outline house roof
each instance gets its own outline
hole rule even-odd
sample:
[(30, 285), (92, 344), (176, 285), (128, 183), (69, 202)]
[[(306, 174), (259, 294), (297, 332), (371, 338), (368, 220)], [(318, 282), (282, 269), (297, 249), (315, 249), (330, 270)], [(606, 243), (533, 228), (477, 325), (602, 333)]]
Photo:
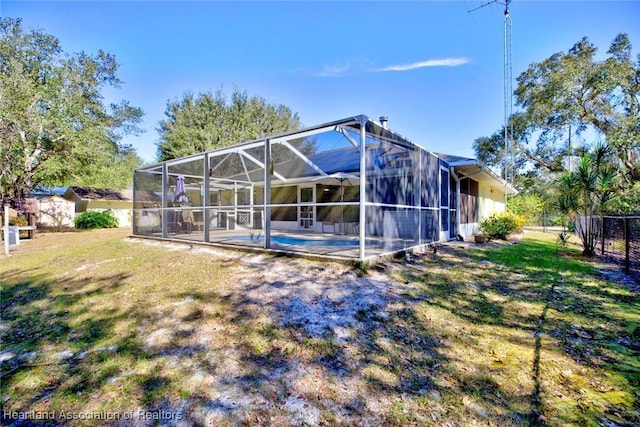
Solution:
[[(193, 178), (199, 182), (204, 160), (202, 156), (209, 156), (209, 176), (218, 181), (220, 185), (236, 182), (257, 183), (264, 181), (265, 160), (262, 149), (267, 140), (271, 143), (273, 176), (273, 181), (292, 182), (306, 179), (315, 180), (320, 177), (340, 172), (358, 174), (360, 170), (359, 135), (364, 127), (368, 138), (373, 135), (376, 140), (367, 142), (367, 159), (373, 159), (373, 165), (378, 169), (384, 169), (389, 173), (405, 166), (410, 161), (408, 152), (419, 148), (429, 153), (425, 148), (414, 143), (397, 133), (363, 115), (346, 118), (295, 131), (275, 135), (177, 159), (166, 161), (171, 169), (170, 175), (182, 174)], [(449, 165), (454, 167), (459, 174), (470, 177), (493, 186), (505, 186), (505, 190), (510, 194), (517, 194), (517, 190), (507, 183), (497, 174), (476, 159), (469, 158), (440, 153), (432, 153)], [(329, 140), (326, 146), (314, 153), (310, 153), (297, 146), (292, 142), (319, 136), (333, 131), (343, 134), (343, 141)], [(160, 163), (137, 169), (162, 173)]]
[(136, 201), (139, 202), (156, 202), (161, 203), (162, 199), (161, 195), (151, 191), (140, 190), (136, 190)]
[(518, 190), (508, 183), (501, 177), (477, 159), (463, 157), (440, 153), (436, 153), (436, 155), (447, 163), (450, 167), (454, 167), (455, 171), (461, 175), (460, 178), (464, 177), (468, 177), (480, 182), (490, 185), (497, 185), (504, 186), (508, 195), (514, 195), (518, 194)]
[(451, 166), (457, 166), (470, 165), (481, 164), (477, 159), (452, 155), (444, 153), (434, 153), (439, 157)]
[(121, 190), (99, 189), (88, 187), (72, 186), (67, 188), (67, 193), (72, 192), (78, 197), (83, 200), (99, 200), (122, 201), (132, 201), (132, 190)]
[(360, 168), (360, 156), (359, 151), (351, 147), (348, 147), (335, 150), (321, 152), (310, 156), (310, 160), (326, 173), (330, 174), (338, 172), (359, 172)]
[[(360, 163), (359, 152), (352, 147), (346, 147), (333, 150), (325, 151), (308, 156), (308, 161), (327, 175), (338, 172), (344, 172), (359, 173), (360, 167)], [(290, 178), (302, 178), (307, 177), (312, 178), (321, 176), (317, 169), (297, 157), (275, 165), (275, 171), (280, 173), (284, 176)], [(258, 177), (262, 180), (262, 174)]]
[(68, 187), (49, 186), (41, 185), (36, 185), (32, 190), (30, 195), (33, 197), (40, 198), (47, 196), (55, 195), (60, 196), (64, 195)]
[(64, 201), (68, 203), (74, 203), (74, 201), (66, 199), (62, 196), (60, 196), (56, 194), (35, 194), (33, 198), (41, 202), (49, 200), (57, 200)]

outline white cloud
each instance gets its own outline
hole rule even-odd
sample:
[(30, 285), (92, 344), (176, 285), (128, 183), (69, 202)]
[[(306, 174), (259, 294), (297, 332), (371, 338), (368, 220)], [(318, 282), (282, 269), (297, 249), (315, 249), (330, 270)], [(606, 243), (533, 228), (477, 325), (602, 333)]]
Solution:
[(371, 68), (369, 64), (364, 64), (357, 61), (340, 65), (323, 65), (322, 70), (314, 73), (313, 76), (318, 77), (338, 77), (353, 73), (387, 72), (392, 71), (406, 71), (423, 68), (432, 67), (452, 67), (464, 65), (470, 62), (468, 58), (445, 58), (441, 59), (434, 59), (407, 64), (402, 64), (379, 68)]
[(435, 59), (412, 63), (408, 64), (404, 64), (394, 65), (386, 67), (375, 69), (374, 71), (378, 72), (399, 71), (406, 71), (423, 68), (432, 67), (451, 67), (460, 66), (469, 63), (469, 58), (444, 58), (442, 59)]
[(336, 66), (324, 65), (322, 71), (316, 73), (313, 75), (320, 77), (333, 77), (340, 76), (345, 74), (352, 68), (351, 65), (340, 65)]

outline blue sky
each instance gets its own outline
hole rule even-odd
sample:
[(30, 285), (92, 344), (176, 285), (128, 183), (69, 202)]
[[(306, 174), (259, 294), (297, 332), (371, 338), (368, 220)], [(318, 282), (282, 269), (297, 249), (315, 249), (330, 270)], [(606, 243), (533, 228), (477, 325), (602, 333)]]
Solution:
[[(298, 113), (305, 127), (359, 114), (376, 119), (383, 114), (389, 117), (389, 128), (432, 151), (473, 157), (472, 142), (478, 137), (492, 134), (503, 123), (503, 4), (495, 3), (468, 14), (487, 1), (357, 1), (353, 2), (305, 1), (268, 2), (168, 1), (0, 1), (0, 15), (22, 18), (25, 27), (40, 28), (58, 38), (66, 52), (95, 52), (100, 48), (114, 54), (120, 64), (119, 76), (124, 82), (121, 88), (105, 91), (107, 101), (125, 99), (144, 110), (143, 135), (126, 139), (146, 162), (155, 160), (158, 122), (163, 119), (167, 101), (180, 98), (187, 90), (196, 93), (221, 89), (229, 93), (235, 86), (274, 104), (283, 104)], [(513, 80), (531, 64), (568, 48), (587, 35), (604, 56), (613, 38), (620, 32), (628, 33), (637, 55), (640, 44), (640, 1), (512, 1), (510, 8), (513, 25)]]

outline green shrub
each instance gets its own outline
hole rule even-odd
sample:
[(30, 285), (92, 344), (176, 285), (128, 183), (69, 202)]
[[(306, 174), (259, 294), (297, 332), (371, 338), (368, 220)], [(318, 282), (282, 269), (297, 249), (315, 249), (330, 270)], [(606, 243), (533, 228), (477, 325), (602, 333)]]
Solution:
[(571, 238), (571, 233), (567, 230), (563, 230), (562, 232), (558, 234), (558, 243), (564, 248), (566, 248), (569, 242), (570, 236)]
[(27, 219), (23, 217), (11, 217), (13, 218), (9, 218), (9, 225), (12, 226), (25, 226), (29, 225)]
[(75, 218), (74, 222), (76, 228), (81, 229), (113, 228), (118, 227), (118, 220), (110, 210), (106, 210), (104, 211), (88, 211), (84, 212)]
[(494, 214), (484, 220), (480, 225), (481, 232), (491, 238), (506, 240), (509, 235), (518, 230), (524, 225), (525, 220), (517, 215), (506, 212), (508, 213)]

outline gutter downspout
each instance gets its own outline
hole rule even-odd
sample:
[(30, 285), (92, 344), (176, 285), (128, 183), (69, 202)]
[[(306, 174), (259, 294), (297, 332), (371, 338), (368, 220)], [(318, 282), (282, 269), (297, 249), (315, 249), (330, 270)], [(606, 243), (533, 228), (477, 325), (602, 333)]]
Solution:
[(451, 165), (449, 169), (450, 171), (450, 176), (452, 176), (456, 183), (456, 235), (461, 234), (460, 230), (461, 226), (461, 217), (460, 212), (461, 208), (460, 185), (460, 179), (457, 175), (455, 171), (455, 167)]

